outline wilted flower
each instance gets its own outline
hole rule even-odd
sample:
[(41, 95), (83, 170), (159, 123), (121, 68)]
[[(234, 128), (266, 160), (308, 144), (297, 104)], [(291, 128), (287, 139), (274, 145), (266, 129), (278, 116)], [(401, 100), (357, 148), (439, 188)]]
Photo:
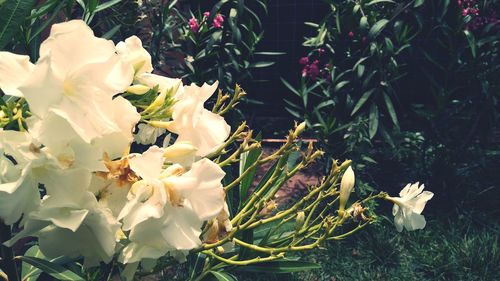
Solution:
[(409, 231), (425, 228), (426, 222), (424, 217), (421, 213), (425, 207), (426, 203), (432, 198), (434, 194), (428, 191), (423, 191), (424, 185), (419, 186), (418, 182), (414, 184), (408, 184), (399, 192), (400, 197), (387, 197), (388, 200), (394, 203), (393, 212), (396, 229), (401, 232), (404, 228)]

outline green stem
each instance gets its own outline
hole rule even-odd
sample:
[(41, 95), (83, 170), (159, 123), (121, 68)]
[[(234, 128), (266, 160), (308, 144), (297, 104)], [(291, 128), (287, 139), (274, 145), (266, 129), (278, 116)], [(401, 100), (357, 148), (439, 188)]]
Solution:
[(7, 241), (11, 238), (11, 231), (10, 226), (5, 225), (1, 220), (0, 222), (0, 246), (1, 256), (2, 260), (1, 261), (2, 267), (8, 276), (10, 281), (19, 281), (19, 277), (17, 268), (16, 264), (14, 260), (14, 254), (12, 248), (7, 247), (2, 244)]

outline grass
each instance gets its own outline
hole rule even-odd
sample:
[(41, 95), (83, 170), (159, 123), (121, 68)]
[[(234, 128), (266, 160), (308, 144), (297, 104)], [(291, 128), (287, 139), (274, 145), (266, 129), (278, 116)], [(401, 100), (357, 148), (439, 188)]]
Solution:
[(419, 231), (398, 233), (389, 221), (373, 226), (344, 241), (333, 242), (327, 245), (325, 249), (303, 255), (304, 260), (314, 261), (322, 265), (322, 269), (290, 275), (239, 275), (239, 280), (253, 281), (268, 280), (281, 280), (296, 281), (300, 280), (351, 281), (411, 281), (434, 280), (467, 281), (491, 281), (500, 280), (500, 247), (499, 242), (500, 224), (494, 223), (483, 225), (477, 223), (474, 218), (462, 217), (451, 221), (443, 222), (435, 220), (429, 221), (426, 229)]

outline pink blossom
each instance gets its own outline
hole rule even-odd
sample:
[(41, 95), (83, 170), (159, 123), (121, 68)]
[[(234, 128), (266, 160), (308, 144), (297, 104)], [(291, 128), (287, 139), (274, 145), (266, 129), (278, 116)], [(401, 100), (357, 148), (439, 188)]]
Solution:
[(195, 19), (194, 17), (190, 19), (188, 23), (190, 28), (193, 33), (197, 33), (199, 29), (199, 24), (196, 18)]
[(325, 49), (321, 48), (320, 48), (317, 50), (320, 57), (322, 55), (326, 52)]
[(349, 37), (352, 38), (354, 37), (354, 35), (353, 31), (350, 31), (348, 34)]
[(210, 16), (210, 12), (209, 11), (205, 11), (203, 14), (203, 17), (208, 18)]
[(300, 57), (299, 64), (302, 65), (307, 65), (309, 62), (309, 58), (307, 57), (302, 57), (301, 59)]
[(218, 29), (222, 28), (223, 22), (224, 24), (224, 19), (222, 15), (221, 14), (217, 14), (214, 19), (213, 22), (213, 27)]
[(317, 64), (314, 63), (310, 65), (308, 71), (308, 75), (311, 79), (315, 79), (318, 75), (319, 73), (319, 69)]

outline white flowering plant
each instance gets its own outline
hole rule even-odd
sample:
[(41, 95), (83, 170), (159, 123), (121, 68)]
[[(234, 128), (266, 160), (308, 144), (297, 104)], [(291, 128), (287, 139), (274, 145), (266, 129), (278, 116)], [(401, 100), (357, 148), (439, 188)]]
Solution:
[[(298, 261), (293, 253), (318, 248), (327, 241), (343, 239), (375, 221), (377, 216), (365, 206), (370, 200), (381, 199), (394, 203), (395, 224), (399, 231), (421, 229), (426, 225), (421, 213), (426, 203), (434, 195), (416, 184), (406, 186), (396, 198), (385, 193), (375, 194), (352, 202), (348, 200), (356, 182), (350, 160), (340, 163), (333, 161), (331, 170), (301, 198), (280, 208), (274, 201), (276, 193), (287, 180), (323, 155), (310, 144), (302, 151), (299, 138), (306, 125), (298, 124), (288, 135), (284, 144), (270, 155), (264, 155), (259, 140), (244, 123), (232, 131), (222, 116), (236, 105), (245, 92), (237, 86), (232, 96), (218, 92), (213, 109), (206, 109), (204, 104), (217, 90), (217, 84), (183, 85), (182, 81), (153, 74), (151, 58), (138, 37), (133, 36), (115, 45), (112, 41), (95, 37), (92, 31), (82, 20), (54, 24), (48, 37), (41, 45), (39, 60), (33, 64), (28, 57), (0, 51), (0, 87), (5, 95), (0, 100), (0, 207), (2, 255), (0, 276), (7, 280), (36, 280), (42, 271), (58, 280), (109, 280), (115, 276), (131, 280), (183, 263), (189, 263), (188, 280), (215, 278), (221, 280), (236, 280), (231, 271), (249, 267), (286, 272), (315, 268), (314, 264)], [(253, 184), (257, 167), (267, 163), (273, 163), (259, 183)], [(232, 176), (228, 172), (239, 163), (239, 174)], [(14, 256), (13, 246), (25, 254)], [(23, 264), (21, 273), (17, 271), (19, 263)]]

